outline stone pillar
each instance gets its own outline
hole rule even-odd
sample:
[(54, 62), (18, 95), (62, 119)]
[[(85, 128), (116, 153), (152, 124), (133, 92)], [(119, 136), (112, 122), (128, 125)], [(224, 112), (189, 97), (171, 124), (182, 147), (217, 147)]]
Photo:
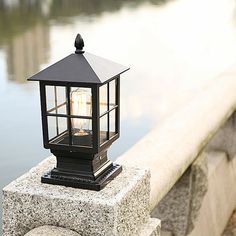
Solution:
[(124, 168), (121, 174), (112, 181), (102, 190), (98, 192), (89, 190), (76, 189), (68, 187), (44, 184), (40, 182), (41, 175), (55, 166), (55, 157), (50, 157), (4, 188), (3, 193), (3, 236), (22, 236), (35, 228), (48, 225), (61, 227), (75, 232), (83, 236), (149, 236), (160, 235), (160, 221), (154, 218), (150, 218), (149, 213), (150, 183), (150, 175), (148, 171), (136, 168)]

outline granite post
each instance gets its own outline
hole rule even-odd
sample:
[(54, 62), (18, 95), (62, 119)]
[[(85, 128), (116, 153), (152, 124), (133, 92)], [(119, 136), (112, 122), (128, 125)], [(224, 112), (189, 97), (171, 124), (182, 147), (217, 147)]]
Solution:
[(3, 236), (22, 236), (26, 234), (37, 227), (50, 225), (64, 228), (75, 232), (82, 236), (150, 236), (160, 235), (160, 221), (154, 218), (150, 218), (149, 213), (150, 185), (150, 174), (147, 170), (136, 168), (124, 168), (121, 174), (112, 181), (102, 190), (98, 192), (89, 190), (76, 189), (68, 187), (44, 184), (40, 182), (41, 175), (53, 167), (56, 161), (54, 157), (50, 157), (4, 188), (3, 193)]

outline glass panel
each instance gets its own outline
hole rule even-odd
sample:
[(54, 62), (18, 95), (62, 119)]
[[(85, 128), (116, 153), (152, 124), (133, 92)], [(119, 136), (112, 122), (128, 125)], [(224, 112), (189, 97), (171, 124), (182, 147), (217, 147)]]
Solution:
[(101, 117), (100, 120), (100, 143), (101, 145), (108, 140), (108, 115), (105, 115)]
[(59, 86), (46, 86), (46, 95), (47, 111), (48, 113), (57, 114), (67, 114), (66, 103), (66, 91), (65, 87)]
[(49, 140), (56, 137), (57, 135), (57, 121), (56, 117), (48, 117), (48, 130)]
[(107, 103), (107, 84), (104, 85), (99, 88), (100, 104), (100, 115), (108, 110)]
[(66, 102), (66, 88), (62, 86), (56, 86), (57, 100), (58, 105), (60, 105)]
[(116, 133), (116, 109), (112, 110), (109, 114), (110, 118), (110, 125), (109, 132), (110, 130), (109, 137), (110, 138), (112, 138)]
[(72, 125), (72, 145), (83, 146), (87, 146), (92, 147), (92, 120), (90, 119), (85, 119), (73, 118), (71, 119)]
[(61, 133), (66, 133), (66, 131), (68, 135), (68, 125), (67, 118), (62, 117), (58, 117), (58, 127), (59, 135), (63, 134)]
[(57, 110), (56, 108), (56, 114), (67, 114), (67, 110), (66, 103), (65, 105), (59, 106)]
[(109, 85), (109, 108), (110, 106), (109, 110), (110, 109), (116, 105), (116, 80), (114, 80), (110, 82)]
[(49, 139), (52, 139), (50, 143), (57, 144), (63, 144), (68, 145), (69, 143), (69, 138), (68, 129), (67, 118), (57, 117), (52, 117), (48, 116), (48, 123)]
[(61, 86), (57, 86), (56, 89), (57, 100), (56, 101), (56, 114), (67, 114), (66, 103), (67, 99), (66, 98), (66, 88)]
[(91, 92), (91, 88), (71, 88), (70, 98), (71, 100), (71, 115), (82, 116), (92, 116), (92, 101)]
[(46, 97), (47, 111), (51, 109), (55, 108), (55, 86), (46, 86)]

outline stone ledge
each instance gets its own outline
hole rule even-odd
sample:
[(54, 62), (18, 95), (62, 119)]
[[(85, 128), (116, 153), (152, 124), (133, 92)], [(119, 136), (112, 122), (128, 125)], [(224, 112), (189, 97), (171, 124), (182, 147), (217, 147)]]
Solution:
[(149, 220), (150, 174), (145, 170), (137, 168), (124, 168), (121, 174), (108, 184), (104, 189), (99, 192), (45, 184), (40, 183), (40, 178), (42, 174), (55, 166), (55, 157), (50, 157), (31, 170), (27, 173), (11, 183), (3, 190), (4, 197), (3, 206), (3, 228), (4, 236), (20, 236), (25, 234), (34, 228), (44, 225), (53, 225), (73, 230), (84, 236), (101, 235), (120, 235), (124, 236), (133, 235), (139, 235), (142, 228)]

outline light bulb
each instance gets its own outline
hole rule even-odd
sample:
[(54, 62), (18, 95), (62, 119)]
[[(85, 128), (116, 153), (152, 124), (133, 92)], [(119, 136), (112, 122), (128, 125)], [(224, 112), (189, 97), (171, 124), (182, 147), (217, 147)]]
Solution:
[[(89, 90), (87, 89), (79, 88), (73, 91), (72, 91), (70, 95), (71, 99), (71, 115), (80, 116), (91, 116), (91, 94)], [(88, 132), (91, 120), (89, 119), (72, 118), (72, 125), (73, 135), (77, 136), (81, 136), (88, 135)]]

